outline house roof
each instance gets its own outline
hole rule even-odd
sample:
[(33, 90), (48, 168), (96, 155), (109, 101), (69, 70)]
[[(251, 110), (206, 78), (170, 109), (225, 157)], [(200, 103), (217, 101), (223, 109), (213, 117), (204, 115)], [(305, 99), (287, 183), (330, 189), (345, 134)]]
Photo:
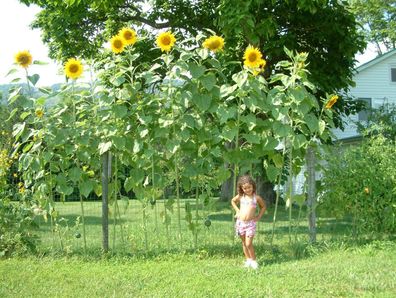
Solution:
[(361, 143), (363, 139), (363, 136), (361, 135), (356, 135), (354, 136), (348, 137), (340, 139), (335, 140), (334, 144), (348, 145), (352, 145)]
[(396, 54), (396, 49), (395, 49), (388, 51), (388, 52), (378, 56), (375, 58), (363, 64), (356, 68), (356, 71), (359, 72), (380, 62), (390, 57), (391, 56)]

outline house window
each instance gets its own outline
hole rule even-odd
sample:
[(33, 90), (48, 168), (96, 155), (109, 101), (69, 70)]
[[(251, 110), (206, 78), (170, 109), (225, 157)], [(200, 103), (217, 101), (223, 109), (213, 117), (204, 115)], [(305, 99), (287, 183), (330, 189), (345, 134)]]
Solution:
[(369, 110), (372, 108), (372, 102), (371, 98), (359, 98), (358, 100), (364, 103), (365, 107), (363, 110), (358, 113), (358, 120), (361, 121), (367, 121), (368, 119)]
[(391, 68), (391, 82), (396, 82), (396, 68)]

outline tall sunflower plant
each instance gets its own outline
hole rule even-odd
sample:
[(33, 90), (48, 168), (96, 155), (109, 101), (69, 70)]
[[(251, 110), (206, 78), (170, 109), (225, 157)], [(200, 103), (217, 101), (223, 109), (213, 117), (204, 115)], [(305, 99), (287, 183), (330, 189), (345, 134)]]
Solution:
[[(280, 176), (283, 167), (282, 154), (277, 148), (286, 138), (294, 152), (293, 156), (303, 156), (304, 149), (313, 137), (326, 137), (331, 117), (330, 107), (320, 112), (305, 66), (307, 54), (289, 52), (290, 60), (278, 64), (276, 73), (266, 78), (262, 75), (266, 65), (265, 56), (257, 47), (248, 46), (242, 58), (241, 71), (230, 75), (227, 70), (228, 62), (222, 53), (226, 45), (222, 37), (215, 34), (179, 42), (176, 35), (170, 31), (160, 33), (156, 40), (159, 56), (152, 64), (140, 62), (142, 53), (138, 53), (133, 45), (140, 40), (134, 30), (124, 28), (109, 40), (111, 51), (94, 64), (99, 66), (98, 79), (85, 89), (74, 85), (83, 73), (83, 62), (72, 57), (65, 65), (65, 74), (73, 82), (56, 94), (62, 100), (51, 108), (44, 105), (42, 111), (32, 107), (25, 109), (29, 114), (14, 128), (15, 152), (20, 152), (20, 168), (26, 184), (40, 203), (46, 206), (51, 205), (55, 196), (67, 197), (79, 196), (81, 201), (93, 193), (102, 195), (99, 156), (109, 151), (113, 159), (112, 177), (110, 189), (112, 203), (121, 198), (127, 203), (132, 190), (142, 203), (143, 224), (145, 231), (145, 246), (149, 247), (150, 236), (146, 227), (148, 207), (163, 195), (165, 188), (174, 189), (178, 224), (177, 238), (183, 246), (181, 208), (186, 210), (186, 222), (193, 235), (194, 246), (198, 245), (199, 232), (203, 224), (210, 226), (208, 212), (191, 208), (180, 200), (181, 191), (193, 194), (196, 208), (202, 203), (208, 206), (214, 190), (234, 173), (234, 177), (248, 170), (264, 158), (268, 177), (273, 180)], [(169, 214), (173, 200), (169, 200), (161, 214), (164, 223), (169, 224)], [(49, 92), (43, 96), (43, 101), (55, 95)], [(33, 119), (35, 128), (28, 127), (28, 119)], [(233, 164), (233, 168), (224, 168), (224, 163)], [(49, 214), (56, 215), (53, 209), (47, 207)], [(329, 97), (327, 106), (335, 99)]]

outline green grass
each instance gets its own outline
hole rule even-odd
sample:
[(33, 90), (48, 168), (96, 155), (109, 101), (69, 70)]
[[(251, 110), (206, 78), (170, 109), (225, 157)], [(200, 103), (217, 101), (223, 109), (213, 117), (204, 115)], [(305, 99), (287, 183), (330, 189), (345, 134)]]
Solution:
[[(114, 206), (110, 206), (109, 223), (109, 246), (112, 253), (132, 255), (152, 253), (182, 251), (194, 249), (205, 249), (233, 245), (240, 242), (235, 236), (230, 205), (228, 202), (215, 202), (211, 208), (199, 206), (197, 247), (194, 246), (194, 237), (185, 220), (185, 202), (191, 203), (193, 220), (195, 224), (195, 207), (194, 200), (181, 200), (181, 219), (182, 235), (180, 240), (177, 220), (176, 203), (172, 214), (168, 212), (171, 217), (171, 222), (167, 227), (162, 220), (161, 214), (164, 210), (164, 200), (158, 200), (156, 206), (149, 205), (146, 209), (147, 248), (144, 230), (142, 206), (140, 202), (135, 200), (130, 200), (127, 206), (123, 200), (118, 202), (120, 214), (116, 219), (116, 225), (114, 225)], [(79, 202), (67, 202), (65, 203), (57, 203), (56, 208), (58, 216), (51, 233), (50, 220), (45, 221), (42, 217), (38, 219), (39, 230), (35, 231), (39, 236), (40, 240), (39, 251), (49, 253), (60, 252), (70, 254), (77, 253), (81, 254), (83, 247), (83, 237), (75, 238), (76, 231), (82, 234), (81, 218), (80, 224), (76, 225), (76, 220), (81, 214), (81, 207)], [(84, 202), (87, 244), (87, 250), (91, 253), (100, 251), (102, 247), (101, 202)], [(333, 238), (348, 237), (350, 233), (351, 225), (349, 221), (337, 221), (331, 218), (321, 218), (318, 223), (318, 240), (328, 240)], [(274, 244), (282, 245), (289, 242), (289, 230), (288, 213), (282, 205), (278, 210), (277, 221), (274, 236)], [(272, 234), (273, 208), (269, 208), (258, 225), (255, 245), (260, 246), (268, 244)], [(298, 213), (297, 209), (293, 211), (294, 218), (293, 222), (292, 239), (305, 242), (308, 240), (308, 229), (305, 217), (305, 210), (303, 210), (300, 222), (297, 221)], [(211, 221), (212, 225), (208, 228), (204, 225), (204, 221), (208, 216)]]
[[(83, 251), (83, 239), (74, 236), (77, 231), (82, 231), (81, 225), (75, 225), (76, 219), (80, 214), (80, 204), (76, 202), (58, 203), (56, 207), (59, 214), (56, 228), (52, 234), (50, 222), (38, 221), (40, 227), (36, 232), (42, 240), (35, 255), (0, 260), (0, 297), (185, 297), (396, 297), (396, 242), (391, 239), (375, 240), (367, 238), (351, 239), (351, 224), (349, 220), (336, 220), (332, 218), (320, 218), (318, 222), (318, 243), (309, 246), (304, 209), (300, 223), (296, 219), (298, 210), (294, 210), (293, 233), (289, 244), (287, 211), (280, 207), (273, 246), (269, 244), (272, 231), (273, 208), (269, 208), (259, 225), (257, 235), (254, 241), (260, 267), (256, 272), (242, 267), (243, 257), (239, 239), (234, 238), (229, 203), (217, 203), (210, 208), (200, 208), (198, 246), (194, 247), (193, 235), (186, 226), (184, 207), (182, 211), (182, 241), (178, 236), (176, 209), (173, 213), (168, 235), (159, 215), (163, 208), (163, 201), (159, 200), (155, 208), (146, 208), (147, 218), (148, 250), (145, 245), (141, 204), (137, 201), (130, 201), (128, 208), (123, 208), (119, 202), (122, 212), (114, 233), (114, 226), (110, 225), (110, 252), (104, 256), (101, 251), (101, 202), (85, 202), (88, 251)], [(209, 229), (204, 226), (203, 220), (208, 216), (213, 221)], [(111, 208), (110, 219), (115, 215)]]
[(327, 249), (319, 249), (309, 257), (293, 260), (283, 258), (283, 254), (275, 253), (268, 248), (263, 250), (259, 259), (261, 266), (257, 272), (242, 268), (242, 258), (226, 250), (213, 252), (201, 251), (190, 254), (165, 254), (149, 258), (137, 257), (113, 257), (100, 259), (76, 257), (12, 258), (0, 262), (0, 297), (175, 297), (396, 297), (396, 246), (394, 242), (383, 241), (352, 247), (342, 247)]

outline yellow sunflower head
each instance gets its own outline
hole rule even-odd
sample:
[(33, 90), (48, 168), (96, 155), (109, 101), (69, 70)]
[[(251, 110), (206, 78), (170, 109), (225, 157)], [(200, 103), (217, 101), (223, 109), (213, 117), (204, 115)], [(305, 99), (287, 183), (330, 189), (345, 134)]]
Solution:
[(203, 43), (203, 47), (208, 49), (214, 52), (218, 51), (223, 49), (224, 45), (224, 40), (223, 38), (216, 35), (215, 35), (206, 39)]
[(333, 95), (326, 104), (325, 107), (327, 109), (331, 109), (332, 107), (337, 101), (339, 97), (337, 95)]
[(256, 48), (250, 45), (249, 45), (244, 54), (244, 65), (251, 68), (257, 68), (263, 65), (264, 64), (265, 66), (265, 61), (266, 60), (262, 59), (262, 54), (259, 49)]
[(331, 109), (333, 105), (337, 102), (338, 98), (338, 96), (337, 95), (333, 95), (326, 104), (325, 108), (327, 109)]
[(136, 43), (137, 39), (137, 35), (135, 31), (136, 30), (134, 30), (130, 28), (122, 28), (119, 33), (118, 35), (123, 38), (123, 40), (125, 45), (132, 45)]
[(43, 110), (41, 109), (36, 109), (35, 114), (38, 118), (42, 118), (44, 114)]
[(124, 38), (119, 35), (115, 35), (117, 36), (113, 36), (110, 41), (111, 47), (113, 52), (117, 54), (123, 52), (124, 50), (125, 45)]
[(169, 52), (174, 45), (176, 41), (176, 39), (174, 35), (169, 31), (161, 33), (157, 36), (156, 42), (157, 46), (164, 52)]
[(83, 71), (83, 67), (81, 62), (79, 60), (72, 58), (70, 58), (65, 64), (64, 70), (67, 77), (71, 79), (76, 79), (80, 77)]
[(20, 66), (26, 68), (30, 65), (32, 64), (32, 56), (29, 51), (28, 51), (24, 50), (26, 51), (21, 51), (16, 54), (15, 57), (15, 62)]

